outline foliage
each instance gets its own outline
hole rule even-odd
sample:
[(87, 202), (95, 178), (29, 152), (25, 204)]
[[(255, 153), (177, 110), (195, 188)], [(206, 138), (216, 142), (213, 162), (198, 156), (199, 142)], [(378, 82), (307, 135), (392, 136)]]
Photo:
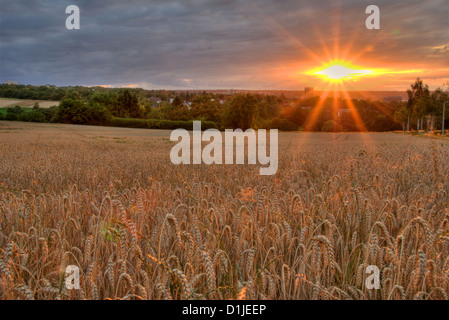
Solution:
[(35, 110), (30, 111), (32, 112), (24, 112), (19, 115), (18, 114), (17, 120), (21, 121), (30, 122), (46, 122), (46, 118), (45, 116), (42, 112)]
[(193, 98), (191, 108), (191, 117), (195, 119), (201, 118), (205, 120), (216, 122), (220, 121), (220, 110), (219, 101), (209, 94), (199, 95)]
[(112, 116), (108, 109), (104, 106), (98, 103), (92, 102), (91, 101), (88, 105), (88, 109), (87, 113), (88, 117), (88, 122), (91, 124), (99, 124), (108, 123), (112, 118)]
[(114, 92), (106, 91), (98, 91), (94, 93), (93, 93), (91, 97), (89, 99), (89, 104), (92, 105), (98, 104), (103, 106), (110, 110), (112, 110), (118, 98), (118, 94)]
[(59, 108), (54, 117), (51, 121), (63, 123), (81, 124), (85, 124), (89, 122), (88, 108), (86, 104), (81, 100), (70, 98), (66, 98), (60, 102)]
[(125, 118), (129, 117), (134, 118), (141, 118), (141, 112), (137, 96), (128, 89), (125, 89), (118, 95), (114, 107), (113, 105), (112, 114), (116, 116)]
[[(330, 96), (324, 100), (317, 96), (306, 98), (287, 98), (284, 93), (279, 96), (254, 93), (239, 93), (231, 95), (220, 93), (189, 91), (146, 90), (138, 88), (67, 87), (15, 85), (0, 84), (0, 96), (14, 98), (37, 99), (43, 100), (48, 99), (71, 101), (69, 108), (66, 101), (58, 110), (40, 108), (37, 103), (32, 109), (44, 113), (46, 123), (51, 120), (69, 123), (111, 125), (111, 116), (130, 119), (177, 121), (189, 122), (195, 119), (203, 121), (211, 121), (221, 129), (272, 128), (276, 127), (282, 130), (296, 130), (300, 127), (307, 131), (320, 131), (325, 127), (326, 131), (329, 123), (325, 126), (326, 122), (333, 121), (338, 124), (337, 128), (346, 131), (393, 131), (413, 128), (432, 130), (442, 127), (442, 112), (443, 102), (449, 99), (446, 93), (439, 89), (431, 92), (426, 84), (418, 78), (408, 89), (409, 102), (389, 102), (362, 100), (349, 100)], [(7, 111), (0, 110), (10, 120), (18, 120), (21, 109)], [(141, 121), (131, 125), (129, 121), (123, 125), (144, 126)], [(170, 122), (159, 122), (164, 127), (171, 127)], [(35, 121), (43, 118), (37, 114), (32, 116)], [(446, 119), (446, 126), (449, 119), (449, 115)], [(27, 115), (24, 119), (32, 117)]]
[(323, 132), (341, 132), (342, 130), (342, 126), (338, 124), (338, 123), (332, 120), (331, 120), (324, 122), (324, 123), (321, 130)]
[(162, 117), (165, 119), (172, 120), (188, 120), (190, 116), (189, 111), (184, 105), (180, 103), (180, 100), (178, 96), (172, 103), (167, 103), (169, 102), (162, 103), (161, 108)]
[[(156, 129), (167, 129), (171, 130), (181, 128), (181, 129), (192, 130), (193, 128), (193, 121), (180, 121), (160, 120), (149, 120), (148, 125), (149, 128)], [(201, 121), (201, 129), (204, 130), (210, 129), (212, 128), (217, 129), (217, 124), (211, 121)]]
[(148, 121), (147, 119), (143, 119), (123, 118), (113, 117), (107, 124), (111, 126), (117, 127), (138, 128), (148, 128)]
[(297, 131), (298, 129), (298, 125), (286, 119), (280, 118), (281, 117), (277, 117), (272, 120), (270, 125), (270, 129), (277, 129), (281, 131)]
[(95, 103), (85, 104), (82, 100), (67, 98), (62, 100), (56, 112), (51, 120), (54, 122), (66, 123), (79, 124), (102, 124), (110, 121), (112, 117), (109, 111), (103, 106)]
[(226, 105), (222, 117), (223, 124), (228, 128), (239, 128), (243, 130), (250, 128), (255, 128), (256, 121), (258, 116), (258, 110), (257, 106), (258, 102), (254, 95), (248, 94), (236, 94)]
[(44, 115), (45, 119), (44, 123), (45, 122), (51, 122), (58, 110), (58, 107), (56, 106), (52, 106), (54, 107), (46, 108), (40, 108), (39, 111), (40, 112)]
[[(119, 118), (113, 118), (109, 123), (109, 125), (116, 127), (140, 128), (161, 129), (173, 130), (175, 129), (182, 128), (188, 130), (193, 130), (193, 121), (177, 121), (154, 119), (141, 119)], [(214, 122), (208, 121), (202, 121), (201, 124), (202, 130), (206, 130), (212, 128), (217, 128), (217, 126)]]
[(17, 121), (18, 119), (18, 115), (14, 113), (7, 113), (5, 117), (5, 120), (12, 121)]
[(19, 116), (23, 113), (24, 113), (24, 109), (23, 109), (19, 106), (16, 105), (15, 107), (8, 107), (7, 109), (7, 113), (5, 117), (5, 120), (11, 121), (15, 121), (19, 120)]
[(24, 112), (24, 108), (23, 110), (20, 106), (16, 105), (15, 107), (11, 107), (7, 108), (7, 113), (18, 115)]

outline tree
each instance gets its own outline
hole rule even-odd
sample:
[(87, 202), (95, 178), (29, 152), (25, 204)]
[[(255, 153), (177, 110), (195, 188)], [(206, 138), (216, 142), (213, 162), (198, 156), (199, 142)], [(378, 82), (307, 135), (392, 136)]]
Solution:
[(372, 121), (370, 121), (369, 125), (369, 129), (370, 131), (379, 132), (384, 132), (389, 131), (396, 126), (396, 125), (394, 121), (390, 116), (383, 114), (377, 114)]
[(416, 101), (413, 112), (418, 119), (422, 131), (423, 127), (424, 119), (427, 118), (427, 129), (433, 132), (433, 131), (438, 123), (439, 126), (442, 115), (443, 102), (447, 99), (447, 95), (441, 90), (443, 89), (438, 88), (430, 94), (427, 93), (423, 95)]
[(104, 106), (110, 110), (113, 110), (114, 106), (116, 103), (118, 95), (114, 92), (96, 92), (90, 97), (89, 102), (89, 104), (92, 105), (98, 104)]
[(124, 89), (118, 96), (116, 101), (116, 105), (113, 112), (116, 116), (124, 118), (138, 118), (141, 116), (140, 107), (136, 95), (132, 93), (129, 89)]
[(444, 101), (447, 101), (449, 97), (448, 96), (441, 88), (437, 88), (436, 90), (432, 92), (430, 96), (425, 100), (429, 101), (427, 103), (427, 111), (430, 116), (429, 119), (432, 132), (435, 128), (437, 123), (442, 123), (442, 119), (443, 107)]
[[(413, 113), (413, 110), (417, 102), (424, 97), (429, 95), (430, 91), (429, 90), (428, 85), (424, 85), (422, 80), (419, 79), (421, 78), (417, 78), (413, 84), (411, 84), (410, 89), (407, 90), (408, 97), (407, 112), (408, 110), (407, 131), (410, 131), (410, 117)], [(421, 120), (423, 119), (417, 119), (419, 120), (417, 121)]]
[(67, 99), (62, 100), (57, 111), (52, 120), (56, 122), (78, 124), (84, 124), (89, 122), (88, 109), (84, 102), (81, 100), (69, 98), (65, 98)]
[(342, 127), (336, 122), (332, 120), (331, 120), (324, 122), (323, 126), (321, 130), (323, 132), (340, 132), (342, 131)]
[(29, 112), (25, 112), (19, 115), (18, 119), (19, 121), (34, 122), (46, 122), (46, 119), (43, 113), (39, 110), (33, 110)]
[(401, 124), (403, 128), (403, 132), (405, 132), (406, 126), (408, 119), (408, 113), (407, 108), (401, 108), (401, 109), (396, 111), (394, 114), (394, 119), (396, 122)]
[(212, 95), (207, 94), (205, 95), (201, 95), (195, 96), (192, 100), (191, 111), (191, 115), (193, 119), (204, 119), (204, 120), (217, 122), (219, 119), (219, 108), (218, 101), (215, 100)]
[(415, 104), (412, 111), (412, 116), (417, 119), (417, 131), (423, 130), (424, 122), (423, 120), (428, 113), (429, 109), (428, 106), (430, 98), (429, 96), (424, 96), (418, 100)]
[(7, 114), (15, 114), (17, 116), (25, 111), (19, 106), (17, 105), (14, 107), (8, 107), (7, 110)]
[(51, 122), (58, 110), (58, 106), (53, 106), (49, 108), (43, 108), (39, 109), (39, 112), (43, 114), (45, 118), (45, 121), (43, 122)]
[(161, 110), (163, 117), (163, 118), (171, 120), (188, 120), (189, 118), (188, 110), (183, 104), (179, 96), (177, 96), (173, 99), (172, 103), (164, 102), (161, 105)]
[(111, 119), (112, 121), (112, 117), (109, 111), (105, 106), (98, 103), (89, 103), (88, 108), (88, 114), (89, 122), (96, 124), (101, 124), (108, 123)]
[(249, 94), (237, 94), (226, 105), (222, 116), (223, 124), (229, 128), (239, 128), (245, 130), (249, 128), (253, 128), (256, 123), (257, 117), (258, 116), (257, 99), (253, 95)]
[(176, 96), (173, 101), (172, 104), (174, 107), (178, 107), (182, 106), (182, 102), (179, 96)]
[(66, 99), (78, 100), (82, 100), (82, 96), (78, 90), (71, 89), (67, 89), (64, 98), (63, 96), (63, 100)]
[(258, 117), (259, 122), (261, 121), (270, 120), (278, 116), (279, 116), (280, 111), (278, 99), (276, 96), (270, 96), (266, 95), (268, 96), (261, 96), (258, 98), (258, 102), (259, 101), (257, 105), (258, 109)]
[(277, 117), (273, 119), (272, 120), (270, 124), (270, 129), (277, 129), (283, 131), (296, 131), (298, 130), (298, 126), (294, 123), (286, 119), (280, 118), (281, 117)]

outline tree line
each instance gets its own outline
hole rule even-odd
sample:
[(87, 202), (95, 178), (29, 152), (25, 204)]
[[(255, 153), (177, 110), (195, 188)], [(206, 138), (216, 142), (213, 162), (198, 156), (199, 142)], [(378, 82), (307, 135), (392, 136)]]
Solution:
[(408, 97), (408, 101), (406, 105), (395, 113), (395, 119), (402, 124), (403, 131), (410, 131), (413, 127), (418, 131), (423, 131), (423, 130), (432, 132), (438, 128), (442, 128), (444, 122), (446, 128), (448, 120), (442, 118), (444, 112), (443, 108), (446, 101), (449, 105), (449, 95), (440, 88), (436, 89), (432, 93), (429, 89), (428, 85), (424, 84), (420, 78), (417, 78), (407, 91)]
[(25, 97), (43, 100), (45, 96), (54, 99), (59, 96), (49, 94), (55, 92), (62, 95), (58, 106), (48, 109), (41, 108), (37, 105), (31, 110), (24, 110), (19, 107), (9, 108), (4, 116), (0, 114), (0, 119), (42, 122), (54, 122), (78, 124), (108, 125), (173, 129), (177, 126), (189, 128), (193, 120), (202, 120), (205, 124), (205, 128), (212, 127), (221, 129), (230, 128), (278, 129), (284, 131), (295, 131), (299, 130), (336, 132), (341, 131), (381, 131), (408, 130), (413, 126), (420, 130), (441, 127), (442, 102), (448, 97), (440, 88), (432, 92), (418, 78), (408, 91), (409, 98), (408, 102), (389, 102), (353, 99), (349, 100), (336, 97), (330, 97), (323, 100), (319, 97), (287, 99), (283, 95), (279, 96), (250, 93), (240, 93), (231, 95), (217, 94), (206, 92), (199, 93), (158, 90), (147, 90), (134, 88), (72, 87), (61, 88), (50, 86), (0, 85), (0, 96), (14, 98)]

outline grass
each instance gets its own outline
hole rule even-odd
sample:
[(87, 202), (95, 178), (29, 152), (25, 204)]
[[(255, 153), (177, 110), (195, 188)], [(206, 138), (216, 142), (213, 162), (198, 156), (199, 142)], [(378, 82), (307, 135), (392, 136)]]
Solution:
[[(0, 108), (0, 114), (6, 115), (7, 113), (7, 108)], [(25, 112), (29, 112), (33, 110), (32, 108), (23, 108), (21, 109)]]
[[(449, 151), (447, 141), (384, 133), (280, 133), (279, 171), (275, 176), (259, 176), (258, 166), (244, 165), (172, 165), (169, 159), (171, 145), (166, 142), (170, 132), (159, 130), (0, 122), (0, 265), (0, 299), (338, 299), (447, 299), (449, 284)], [(80, 267), (81, 290), (67, 290), (64, 285), (64, 270), (69, 264)], [(371, 265), (380, 268), (380, 290), (369, 290), (366, 285), (366, 268)]]

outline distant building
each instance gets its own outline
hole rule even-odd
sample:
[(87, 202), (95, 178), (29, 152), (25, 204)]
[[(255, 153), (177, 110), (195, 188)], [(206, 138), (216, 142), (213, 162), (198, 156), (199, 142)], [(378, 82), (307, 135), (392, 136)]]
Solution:
[(148, 98), (149, 103), (151, 104), (154, 109), (157, 105), (161, 103), (161, 99), (155, 97), (152, 97)]
[(347, 114), (351, 112), (351, 109), (341, 108), (343, 109), (339, 109), (337, 116), (340, 118), (341, 117), (345, 114)]
[(402, 102), (402, 96), (387, 96), (389, 97), (384, 97), (382, 100), (387, 103), (394, 102)]
[(13, 85), (18, 85), (18, 82), (16, 81), (12, 81), (8, 80), (4, 82), (4, 84)]
[(184, 106), (188, 109), (190, 110), (192, 105), (192, 102), (184, 102), (183, 105)]
[(305, 87), (304, 90), (304, 98), (309, 98), (314, 96), (314, 88), (312, 87)]

